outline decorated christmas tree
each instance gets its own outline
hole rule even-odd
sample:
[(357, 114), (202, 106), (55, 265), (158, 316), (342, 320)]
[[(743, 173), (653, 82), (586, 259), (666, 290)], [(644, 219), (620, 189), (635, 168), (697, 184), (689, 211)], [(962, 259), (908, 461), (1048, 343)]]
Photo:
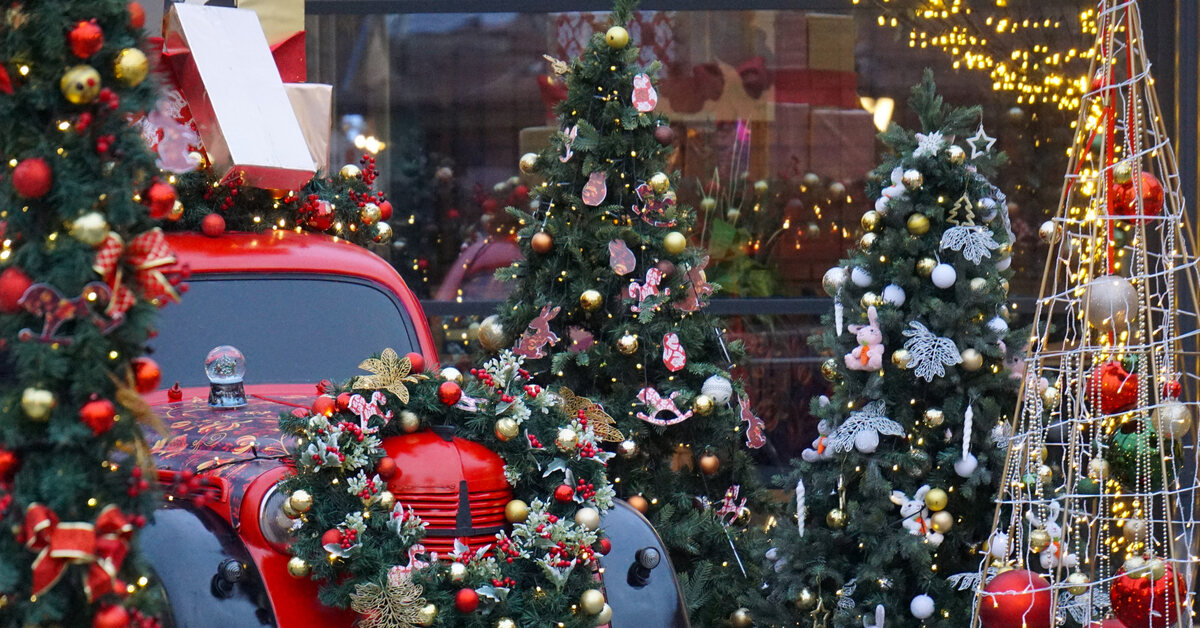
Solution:
[(1058, 626), (1152, 628), (1192, 624), (1197, 550), (1196, 521), (1195, 345), (1197, 272), (1193, 228), (1188, 225), (1174, 153), (1164, 127), (1149, 68), (1137, 2), (1106, 0), (1098, 4), (1096, 39), (1058, 212), (1039, 231), (1050, 244), (1017, 411), (1006, 442), (1007, 457), (988, 554), (980, 558), (976, 614), (971, 625), (996, 628), (1022, 622), (1031, 628)]
[(695, 625), (749, 624), (749, 613), (739, 605), (761, 585), (753, 550), (746, 550), (755, 534), (747, 505), (757, 497), (748, 449), (766, 444), (762, 421), (753, 414), (747, 394), (731, 371), (740, 348), (724, 342), (720, 322), (702, 311), (715, 286), (705, 280), (706, 252), (687, 245), (695, 214), (677, 201), (674, 176), (664, 173), (674, 134), (657, 107), (654, 79), (658, 64), (643, 68), (626, 29), (635, 2), (618, 0), (610, 30), (593, 36), (584, 54), (568, 62), (551, 59), (553, 69), (567, 84), (566, 100), (557, 107), (561, 130), (544, 151), (521, 158), (521, 171), (538, 182), (531, 191), (538, 208), (531, 212), (510, 209), (523, 223), (519, 243), (525, 259), (496, 275), (514, 282), (512, 294), (497, 316), (484, 321), (480, 329), (481, 346), (489, 352), (512, 346), (540, 384), (555, 392), (565, 388), (597, 401), (616, 420), (615, 429), (601, 436), (620, 455), (608, 465), (618, 495), (645, 513), (663, 537), (680, 577)]
[(872, 174), (867, 193), (878, 202), (861, 218), (864, 232), (851, 256), (825, 274), (824, 285), (835, 301), (834, 311), (823, 319), (828, 329), (812, 342), (829, 356), (821, 371), (834, 385), (832, 394), (813, 401), (821, 433), (786, 486), (794, 488), (793, 515), (774, 530), (768, 593), (758, 614), (769, 625), (894, 626), (961, 627), (969, 621), (972, 599), (969, 583), (979, 563), (973, 549), (988, 534), (991, 503), (1002, 460), (990, 440), (991, 427), (1008, 419), (1017, 384), (1005, 366), (1009, 333), (1006, 309), (1010, 235), (1004, 194), (987, 180), (1003, 160), (979, 122), (980, 108), (955, 109), (943, 103), (928, 72), (908, 103), (922, 124), (916, 133), (894, 125), (880, 137), (892, 152)]
[(158, 387), (158, 366), (143, 356), (157, 307), (179, 297), (175, 260), (150, 215), (165, 215), (174, 205), (175, 190), (158, 176), (155, 160), (129, 119), (153, 108), (156, 93), (140, 36), (145, 16), (139, 4), (122, 0), (49, 0), (7, 5), (0, 48), (0, 150), (10, 167), (0, 186), (0, 230), (4, 230), (0, 264), (0, 360), (8, 374), (0, 380), (0, 594), (0, 625), (124, 626), (149, 624), (139, 609), (151, 576), (139, 564), (132, 538), (155, 505), (148, 481), (154, 478), (140, 424), (154, 419), (138, 393)]

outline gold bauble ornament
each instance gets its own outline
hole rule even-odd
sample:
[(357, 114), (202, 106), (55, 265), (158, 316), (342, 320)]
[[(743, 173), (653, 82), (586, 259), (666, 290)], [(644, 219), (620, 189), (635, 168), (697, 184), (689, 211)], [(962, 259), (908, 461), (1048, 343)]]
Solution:
[(1087, 592), (1090, 581), (1087, 575), (1080, 572), (1073, 572), (1068, 576), (1066, 589), (1071, 595), (1080, 596)]
[(460, 582), (466, 578), (468, 571), (467, 567), (463, 563), (455, 561), (451, 563), (448, 570), (449, 579), (453, 582)]
[(361, 176), (361, 170), (357, 165), (351, 164), (346, 164), (340, 168), (339, 172), (340, 176), (347, 179), (356, 178)]
[(863, 214), (860, 221), (862, 228), (868, 231), (874, 231), (882, 226), (882, 221), (877, 211), (871, 210)]
[(177, 200), (173, 203), (171, 210), (168, 212), (167, 219), (173, 221), (177, 221), (181, 219), (185, 211), (185, 208), (181, 201)]
[(749, 610), (745, 607), (736, 609), (729, 617), (729, 623), (734, 628), (751, 628), (753, 625), (753, 619)]
[(720, 460), (718, 456), (711, 454), (704, 454), (699, 460), (700, 469), (704, 475), (711, 476), (715, 475), (719, 471), (720, 465)]
[(969, 287), (972, 292), (979, 293), (983, 292), (987, 286), (987, 280), (981, 277), (977, 277), (971, 279), (969, 283)]
[(535, 153), (529, 152), (522, 155), (519, 161), (519, 168), (522, 173), (529, 174), (535, 169), (537, 162), (539, 156)]
[(94, 247), (102, 243), (108, 236), (110, 229), (104, 215), (98, 212), (87, 212), (73, 221), (70, 226), (69, 231), (70, 235), (86, 245)]
[(946, 491), (940, 488), (933, 488), (928, 491), (924, 499), (925, 505), (932, 511), (936, 512), (944, 510), (948, 503), (948, 495)]
[(57, 403), (53, 393), (47, 390), (30, 387), (23, 390), (21, 400), (21, 407), (29, 419), (36, 421), (44, 421), (48, 419), (51, 412)]
[(954, 517), (948, 512), (943, 510), (933, 514), (931, 518), (932, 527), (935, 532), (942, 533), (948, 532), (953, 526), (954, 522)]
[(964, 163), (966, 159), (966, 154), (963, 148), (956, 145), (952, 145), (947, 148), (947, 154), (951, 163), (955, 165), (960, 165)]
[(93, 67), (86, 65), (76, 65), (66, 71), (60, 81), (60, 89), (65, 99), (72, 104), (81, 105), (93, 102), (98, 96), (102, 86), (100, 74)]
[(558, 448), (564, 452), (574, 450), (578, 442), (578, 435), (576, 431), (570, 428), (562, 428), (558, 430), (555, 441)]
[(288, 500), (284, 500), (281, 510), (285, 516), (291, 519), (296, 519), (301, 517), (301, 513), (296, 512), (290, 505)]
[(924, 180), (923, 174), (919, 171), (914, 169), (910, 169), (903, 172), (902, 177), (902, 182), (907, 189), (911, 191), (915, 191), (923, 186)]
[(601, 520), (599, 512), (596, 509), (588, 507), (584, 507), (577, 510), (574, 519), (577, 524), (590, 531), (598, 530)]
[(596, 615), (601, 612), (606, 601), (603, 593), (597, 589), (588, 589), (583, 592), (580, 597), (580, 608), (589, 615)]
[(616, 345), (619, 352), (624, 355), (631, 355), (635, 353), (639, 347), (637, 336), (630, 334), (623, 334), (617, 341)]
[(1149, 571), (1148, 561), (1142, 556), (1135, 555), (1130, 557), (1124, 561), (1123, 566), (1127, 576), (1134, 578), (1144, 577)]
[(597, 626), (602, 626), (611, 623), (613, 615), (612, 607), (606, 603), (600, 613), (595, 616), (594, 620)]
[(918, 236), (926, 234), (930, 229), (930, 221), (924, 214), (914, 213), (907, 218), (906, 227), (910, 234)]
[(656, 194), (663, 194), (670, 189), (670, 179), (665, 173), (659, 172), (651, 176), (648, 183)]
[(845, 512), (839, 508), (833, 508), (826, 514), (826, 524), (832, 529), (842, 529), (846, 524), (847, 518)]
[(513, 620), (509, 618), (502, 618), (496, 623), (496, 628), (517, 628), (517, 624)]
[(1040, 225), (1038, 233), (1041, 239), (1048, 244), (1055, 244), (1060, 238), (1062, 233), (1061, 226), (1053, 220), (1047, 220)]
[(498, 439), (505, 442), (509, 441), (518, 436), (519, 432), (519, 424), (513, 419), (506, 417), (497, 420), (494, 427), (494, 433)]
[(821, 370), (822, 375), (830, 382), (836, 381), (838, 378), (837, 362), (835, 358), (830, 358), (822, 363)]
[(984, 359), (981, 353), (973, 348), (965, 349), (961, 354), (963, 368), (968, 371), (975, 371), (982, 367)]
[(287, 563), (287, 571), (290, 576), (297, 579), (305, 578), (310, 574), (311, 570), (310, 566), (302, 558), (293, 556)]
[(715, 405), (711, 397), (701, 394), (702, 395), (697, 395), (693, 401), (692, 408), (695, 414), (701, 416), (705, 416), (711, 413)]
[(1093, 480), (1102, 481), (1110, 475), (1110, 466), (1107, 460), (1100, 458), (1095, 458), (1088, 463), (1088, 477)]
[(313, 496), (306, 490), (302, 489), (298, 489), (290, 495), (287, 502), (294, 512), (303, 514), (309, 511), (313, 504)]
[(919, 275), (924, 278), (930, 277), (938, 262), (932, 258), (921, 258), (916, 265), (916, 270)]
[(461, 386), (464, 381), (464, 377), (461, 371), (454, 367), (444, 367), (439, 374), (443, 380), (457, 383)]
[(618, 454), (623, 458), (627, 459), (632, 457), (636, 454), (638, 450), (636, 442), (630, 439), (627, 439), (618, 444)]
[(859, 248), (862, 250), (869, 250), (877, 241), (878, 237), (876, 233), (870, 232), (863, 234), (859, 241)]
[(902, 369), (907, 368), (909, 362), (911, 358), (911, 355), (907, 349), (898, 349), (892, 353), (891, 358), (892, 363), (897, 367)]
[(1029, 546), (1032, 553), (1040, 553), (1048, 547), (1052, 541), (1049, 533), (1043, 529), (1039, 528), (1031, 531), (1029, 535)]
[(593, 289), (583, 291), (579, 298), (579, 304), (585, 311), (592, 312), (600, 309), (603, 303), (603, 298), (600, 292)]
[(420, 428), (421, 424), (420, 417), (411, 411), (405, 410), (400, 413), (400, 424), (401, 428), (404, 433), (414, 433)]
[(544, 231), (540, 231), (532, 236), (530, 240), (530, 246), (533, 251), (540, 254), (545, 254), (553, 250), (554, 242), (553, 236)]
[(629, 505), (643, 514), (647, 514), (649, 507), (649, 503), (642, 495), (635, 495), (630, 497), (626, 500)]
[(1061, 398), (1061, 390), (1056, 386), (1048, 386), (1041, 394), (1043, 404), (1049, 408), (1053, 408), (1057, 406)]
[(1131, 163), (1127, 161), (1122, 161), (1114, 166), (1113, 172), (1115, 182), (1122, 185), (1130, 183), (1132, 181), (1133, 173), (1133, 168)]
[(381, 211), (378, 205), (374, 203), (366, 203), (360, 210), (359, 214), (362, 222), (367, 225), (373, 225), (379, 222), (382, 216)]
[(393, 233), (393, 228), (386, 222), (380, 221), (375, 224), (375, 231), (372, 237), (373, 242), (382, 243), (391, 240)]
[(113, 74), (118, 83), (131, 88), (141, 83), (147, 76), (149, 72), (149, 64), (146, 55), (140, 50), (136, 48), (125, 48), (119, 52), (113, 64)]
[(527, 519), (529, 512), (529, 508), (527, 503), (518, 499), (514, 499), (507, 503), (504, 510), (505, 514), (505, 519), (510, 523), (522, 523)]
[(868, 291), (864, 293), (860, 300), (860, 305), (865, 309), (874, 306), (878, 306), (882, 304), (882, 299), (876, 293)]
[(737, 512), (733, 521), (734, 524), (741, 526), (745, 526), (750, 523), (752, 516), (752, 512), (748, 507), (742, 506)]
[(508, 343), (504, 333), (503, 326), (498, 316), (494, 314), (485, 318), (480, 323), (477, 335), (480, 345), (484, 350), (490, 353), (494, 353), (506, 347)]
[(396, 501), (394, 494), (389, 491), (385, 490), (379, 493), (376, 497), (376, 501), (381, 509), (384, 511), (389, 512), (394, 508)]
[(427, 604), (419, 610), (417, 620), (420, 626), (427, 627), (432, 626), (436, 620), (438, 612), (436, 605), (432, 604)]
[(943, 410), (936, 408), (928, 408), (923, 415), (925, 425), (932, 428), (940, 426), (944, 421), (945, 416)]
[(681, 233), (677, 231), (672, 231), (665, 236), (663, 240), (664, 249), (669, 253), (673, 255), (677, 255), (681, 253), (686, 249), (687, 243), (686, 237)]
[(1148, 562), (1148, 570), (1146, 576), (1152, 581), (1158, 581), (1166, 575), (1166, 563), (1160, 559), (1154, 559)]
[(625, 48), (629, 41), (629, 34), (626, 29), (620, 26), (613, 26), (607, 30), (605, 37), (605, 41), (609, 47), (617, 50)]
[(795, 605), (801, 610), (810, 610), (817, 604), (818, 598), (816, 594), (806, 587), (799, 592), (795, 601)]

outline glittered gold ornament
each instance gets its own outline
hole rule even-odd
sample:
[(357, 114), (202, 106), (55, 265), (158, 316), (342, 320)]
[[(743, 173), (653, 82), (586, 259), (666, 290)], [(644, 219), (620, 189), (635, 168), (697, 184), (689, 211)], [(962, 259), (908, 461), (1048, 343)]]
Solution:
[(84, 214), (73, 221), (70, 226), (69, 231), (71, 236), (89, 246), (95, 247), (103, 242), (110, 232), (110, 228), (103, 214), (93, 211)]
[(418, 622), (420, 626), (426, 627), (433, 626), (437, 616), (438, 612), (436, 605), (432, 604), (427, 604), (418, 611)]
[(466, 565), (458, 561), (450, 563), (448, 571), (449, 579), (453, 582), (460, 582), (466, 578), (468, 571)]
[(599, 528), (601, 519), (599, 513), (596, 509), (588, 507), (584, 507), (577, 510), (574, 519), (577, 524), (591, 532)]
[(519, 161), (519, 168), (522, 173), (529, 174), (535, 169), (537, 162), (539, 156), (535, 153), (530, 152), (523, 154)]
[(933, 488), (928, 491), (924, 499), (926, 505), (930, 510), (935, 512), (944, 510), (948, 503), (948, 495), (945, 490), (938, 488)]
[(1040, 225), (1038, 234), (1042, 240), (1049, 244), (1057, 243), (1060, 238), (1062, 233), (1061, 226), (1052, 220), (1047, 220)]
[(961, 354), (963, 368), (968, 371), (975, 371), (982, 367), (984, 358), (981, 353), (973, 348), (965, 349)]
[(701, 394), (696, 396), (693, 402), (692, 408), (695, 413), (700, 416), (705, 416), (711, 413), (714, 407), (714, 403), (712, 399), (706, 395)]
[(1090, 581), (1087, 575), (1080, 572), (1072, 572), (1067, 578), (1067, 585), (1066, 589), (1071, 595), (1078, 596), (1083, 595), (1087, 592)]
[(1115, 182), (1122, 185), (1130, 183), (1132, 181), (1133, 173), (1133, 168), (1131, 163), (1127, 161), (1122, 161), (1114, 166), (1113, 173)]
[(568, 428), (562, 428), (558, 430), (555, 441), (558, 448), (563, 451), (573, 451), (578, 443), (578, 435), (575, 430)]
[(847, 519), (845, 512), (839, 508), (833, 508), (826, 514), (826, 524), (832, 529), (841, 529), (846, 525)]
[(313, 504), (313, 496), (306, 490), (302, 489), (298, 489), (289, 496), (287, 503), (296, 513), (307, 513)]
[(940, 426), (944, 421), (944, 411), (937, 408), (928, 408), (923, 415), (925, 425), (932, 428)]
[(954, 519), (952, 515), (944, 510), (934, 513), (931, 518), (932, 527), (935, 532), (942, 533), (948, 532), (953, 527)]
[(670, 178), (664, 173), (660, 172), (651, 176), (648, 183), (656, 194), (663, 194), (670, 189)]
[(750, 611), (746, 608), (739, 608), (729, 615), (729, 623), (734, 628), (751, 628), (753, 625), (753, 619)]
[(385, 490), (379, 493), (376, 497), (376, 502), (382, 510), (389, 512), (394, 508), (396, 501), (394, 494), (389, 491)]
[(359, 215), (363, 223), (367, 225), (373, 225), (381, 219), (381, 211), (378, 205), (374, 203), (366, 203), (360, 210)]
[(877, 242), (878, 236), (874, 232), (869, 232), (862, 235), (859, 241), (859, 248), (863, 250), (870, 250), (873, 245)]
[(937, 264), (936, 260), (932, 258), (921, 258), (916, 265), (916, 272), (922, 277), (926, 278), (930, 277)]
[(29, 419), (36, 421), (43, 421), (48, 419), (51, 411), (56, 406), (56, 400), (52, 391), (30, 387), (23, 390), (21, 400), (21, 407)]
[(874, 292), (869, 291), (864, 293), (860, 300), (860, 305), (865, 309), (874, 306), (878, 306), (882, 304), (882, 299)]
[(296, 512), (290, 505), (286, 499), (281, 507), (281, 510), (285, 516), (291, 519), (296, 519), (301, 517), (301, 513)]
[(718, 456), (711, 454), (704, 454), (699, 460), (700, 469), (706, 476), (713, 476), (719, 471), (720, 465), (720, 460)]
[(504, 510), (506, 520), (511, 523), (522, 523), (527, 519), (529, 512), (529, 508), (526, 502), (515, 498), (507, 503)]
[(987, 280), (980, 277), (970, 279), (969, 286), (972, 292), (979, 293), (983, 292), (987, 286)]
[(910, 191), (914, 191), (922, 187), (924, 182), (923, 174), (919, 171), (914, 169), (910, 169), (903, 172), (902, 177), (902, 181), (905, 187)]
[(639, 345), (637, 337), (631, 334), (623, 334), (617, 341), (617, 348), (620, 353), (624, 355), (633, 355), (638, 349)]
[(592, 312), (600, 309), (603, 303), (603, 298), (600, 292), (593, 289), (583, 291), (579, 298), (579, 304), (585, 311)]
[(891, 356), (891, 360), (894, 365), (899, 368), (907, 368), (909, 362), (911, 358), (911, 355), (908, 350), (901, 348), (893, 352)]
[(60, 81), (60, 89), (65, 99), (72, 104), (81, 105), (93, 102), (98, 96), (102, 86), (100, 74), (93, 67), (86, 65), (76, 65), (66, 71)]
[(361, 170), (357, 165), (351, 164), (346, 164), (339, 169), (339, 174), (346, 179), (356, 178), (361, 176)]
[(1031, 531), (1029, 535), (1029, 546), (1032, 553), (1040, 553), (1048, 547), (1052, 540), (1049, 533), (1044, 529), (1039, 528)]
[(910, 234), (918, 236), (926, 234), (930, 229), (930, 221), (924, 214), (914, 213), (907, 218), (906, 227)]
[(882, 226), (882, 221), (880, 215), (872, 209), (863, 214), (860, 221), (862, 227), (868, 231), (874, 231)]
[(400, 413), (400, 424), (401, 428), (404, 433), (414, 433), (420, 428), (421, 422), (419, 416), (411, 411), (405, 410)]
[(947, 148), (947, 154), (950, 162), (955, 165), (960, 165), (965, 162), (966, 156), (964, 149), (956, 145), (952, 145)]
[(519, 424), (514, 420), (508, 417), (504, 417), (497, 420), (494, 427), (494, 433), (499, 440), (506, 442), (511, 440), (519, 434)]
[(752, 511), (747, 507), (744, 506), (739, 508), (733, 521), (735, 525), (745, 526), (750, 523), (752, 516)]
[(291, 557), (287, 564), (287, 571), (291, 577), (298, 579), (305, 578), (310, 574), (311, 570), (310, 566), (301, 557)]
[(379, 221), (374, 226), (374, 232), (371, 239), (375, 242), (380, 243), (389, 241), (393, 235), (393, 229), (387, 222)]
[(113, 74), (118, 83), (128, 87), (138, 86), (147, 76), (149, 71), (149, 65), (147, 57), (141, 50), (132, 47), (123, 49), (119, 52), (113, 64)]
[(677, 255), (681, 253), (686, 249), (687, 243), (686, 237), (681, 233), (677, 231), (672, 231), (665, 236), (663, 240), (664, 249), (669, 253), (673, 255)]
[(489, 353), (495, 353), (508, 345), (507, 339), (504, 332), (503, 326), (498, 316), (494, 314), (488, 316), (480, 322), (477, 337), (482, 348)]
[(182, 218), (185, 211), (185, 208), (181, 201), (177, 199), (173, 204), (171, 209), (167, 215), (167, 219), (174, 222)]
[(636, 442), (630, 439), (627, 439), (620, 442), (617, 449), (620, 456), (627, 459), (632, 457), (636, 454), (638, 450)]
[(516, 623), (512, 619), (508, 618), (502, 618), (497, 621), (496, 628), (517, 628)]
[(806, 587), (799, 592), (795, 601), (795, 605), (801, 610), (809, 610), (816, 606), (818, 598), (816, 594)]
[(617, 50), (625, 48), (629, 41), (629, 34), (627, 30), (620, 26), (612, 26), (607, 31), (605, 37), (605, 41), (609, 47)]
[(1056, 386), (1049, 386), (1041, 392), (1041, 397), (1044, 405), (1049, 408), (1053, 408), (1057, 406), (1061, 398), (1061, 390)]
[(606, 603), (600, 613), (599, 613), (594, 617), (595, 625), (600, 626), (611, 623), (613, 615), (612, 607)]
[(464, 377), (461, 371), (454, 367), (445, 367), (440, 372), (441, 379), (462, 385), (464, 381)]
[(595, 615), (601, 612), (605, 603), (605, 598), (603, 593), (597, 589), (588, 589), (583, 592), (580, 597), (580, 608), (589, 615)]
[(834, 358), (830, 358), (822, 363), (821, 370), (822, 375), (830, 382), (836, 381), (838, 377), (837, 362)]

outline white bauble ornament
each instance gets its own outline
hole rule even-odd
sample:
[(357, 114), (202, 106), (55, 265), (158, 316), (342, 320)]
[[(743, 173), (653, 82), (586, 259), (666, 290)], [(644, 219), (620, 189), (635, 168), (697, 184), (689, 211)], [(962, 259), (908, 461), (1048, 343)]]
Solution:
[(1138, 518), (1128, 518), (1123, 521), (1122, 528), (1122, 534), (1125, 539), (1132, 541), (1142, 538), (1146, 529), (1146, 522)]
[(851, 280), (857, 287), (867, 287), (871, 285), (872, 281), (872, 277), (865, 269), (855, 267), (850, 274)]
[(927, 619), (933, 615), (935, 608), (934, 600), (928, 595), (922, 594), (913, 598), (910, 604), (910, 610), (913, 616), (918, 619)]
[(957, 274), (953, 266), (945, 263), (941, 263), (936, 266), (931, 274), (931, 279), (935, 286), (944, 289), (951, 287), (956, 282)]
[(1191, 430), (1191, 413), (1187, 405), (1175, 399), (1165, 400), (1155, 411), (1155, 424), (1158, 431), (1169, 438), (1175, 440), (1183, 439)]
[(1005, 256), (997, 262), (995, 266), (997, 270), (1001, 272), (1005, 271), (1011, 267), (1012, 260), (1011, 256)]
[(708, 396), (718, 405), (726, 404), (731, 398), (733, 390), (731, 382), (727, 379), (719, 375), (713, 375), (706, 379), (702, 385), (701, 394)]
[(978, 466), (978, 460), (973, 454), (968, 454), (954, 463), (954, 467), (956, 474), (964, 478), (971, 476)]
[(993, 333), (997, 335), (1002, 336), (1008, 333), (1009, 329), (1008, 323), (1001, 317), (997, 316), (988, 321), (987, 328)]
[(836, 297), (847, 279), (847, 271), (841, 267), (834, 267), (827, 270), (823, 277), (822, 283), (825, 290), (829, 296)]
[(895, 284), (890, 284), (882, 290), (882, 298), (884, 302), (897, 307), (902, 306), (906, 300), (906, 295), (904, 290), (899, 286)]
[(1128, 280), (1122, 277), (1109, 275), (1095, 279), (1085, 286), (1083, 301), (1083, 306), (1088, 323), (1095, 328), (1120, 332), (1126, 330), (1131, 322), (1137, 320), (1138, 310), (1138, 298), (1137, 291)]

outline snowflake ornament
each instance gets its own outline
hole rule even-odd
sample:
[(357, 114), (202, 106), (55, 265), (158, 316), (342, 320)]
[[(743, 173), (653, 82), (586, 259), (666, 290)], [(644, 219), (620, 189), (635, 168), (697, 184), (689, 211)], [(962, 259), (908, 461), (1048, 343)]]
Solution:
[(991, 257), (991, 251), (1000, 248), (1000, 244), (993, 239), (991, 231), (981, 226), (972, 225), (968, 226), (955, 226), (948, 229), (944, 232), (940, 243), (940, 250), (960, 251), (964, 258), (978, 265), (983, 259)]
[(826, 449), (834, 453), (850, 452), (852, 447), (863, 453), (872, 453), (879, 445), (879, 435), (904, 436), (905, 432), (900, 424), (884, 416), (885, 402), (881, 400), (866, 405), (863, 410), (852, 413), (829, 437), (826, 442)]
[(916, 376), (930, 382), (935, 377), (945, 377), (945, 366), (961, 364), (962, 360), (959, 350), (951, 339), (937, 336), (923, 324), (917, 321), (911, 321), (908, 329), (902, 333), (909, 338), (904, 347), (910, 354), (908, 369), (915, 371)]
[(918, 158), (923, 157), (933, 157), (937, 155), (947, 143), (945, 138), (940, 131), (935, 131), (929, 134), (916, 133), (916, 138), (918, 142), (918, 147), (913, 151), (913, 156)]

